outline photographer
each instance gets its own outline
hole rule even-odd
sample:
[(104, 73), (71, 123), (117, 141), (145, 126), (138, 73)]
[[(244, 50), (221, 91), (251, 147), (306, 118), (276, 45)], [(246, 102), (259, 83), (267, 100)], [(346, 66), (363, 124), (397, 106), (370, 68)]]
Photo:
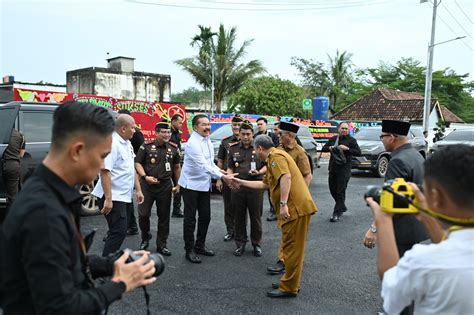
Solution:
[[(4, 314), (101, 314), (112, 302), (121, 298), (123, 294), (141, 286), (153, 283), (156, 279), (153, 275), (155, 271), (154, 262), (148, 262), (149, 254), (143, 251), (135, 253), (143, 256), (134, 262), (126, 263), (130, 253), (124, 254), (114, 262), (111, 256), (105, 258), (86, 254), (86, 246), (80, 232), (79, 215), (82, 198), (74, 186), (90, 183), (104, 166), (104, 158), (110, 153), (115, 120), (104, 108), (77, 102), (67, 102), (57, 108), (54, 114), (51, 149), (46, 158), (26, 184), (13, 204), (3, 226), (1, 237), (1, 284), (0, 288), (1, 304)], [(112, 281), (95, 288), (92, 277), (112, 276)]]
[[(420, 211), (417, 217), (424, 225), (434, 244), (427, 245), (417, 244), (400, 259), (395, 241), (392, 213), (382, 211), (381, 207), (370, 197), (366, 199), (373, 212), (378, 231), (378, 273), (383, 280), (381, 294), (384, 301), (384, 310), (390, 314), (399, 313), (414, 300), (414, 314), (468, 314), (473, 312), (472, 286), (474, 282), (474, 267), (473, 263), (474, 251), (474, 196), (471, 191), (474, 186), (474, 147), (465, 145), (457, 145), (444, 148), (428, 158), (425, 163), (424, 196), (415, 184), (411, 184), (415, 195), (415, 204), (418, 209), (429, 209), (430, 215)], [(438, 221), (432, 217), (443, 218)]]

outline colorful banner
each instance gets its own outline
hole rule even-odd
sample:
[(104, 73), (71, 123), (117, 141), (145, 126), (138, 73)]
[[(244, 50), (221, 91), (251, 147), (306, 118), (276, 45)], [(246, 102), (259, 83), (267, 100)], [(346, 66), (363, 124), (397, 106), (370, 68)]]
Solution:
[[(62, 93), (21, 89), (14, 88), (14, 101), (37, 102), (46, 102), (56, 104), (71, 100), (82, 102), (86, 102), (98, 106), (109, 108), (116, 111), (123, 109), (129, 110), (137, 125), (143, 133), (146, 142), (152, 142), (155, 138), (155, 125), (163, 119), (170, 120), (173, 115), (178, 114), (187, 119), (185, 105), (179, 104), (141, 101), (118, 99), (111, 97), (106, 97), (93, 95), (73, 93)], [(183, 125), (181, 137), (183, 142), (188, 139), (188, 128), (186, 124)]]

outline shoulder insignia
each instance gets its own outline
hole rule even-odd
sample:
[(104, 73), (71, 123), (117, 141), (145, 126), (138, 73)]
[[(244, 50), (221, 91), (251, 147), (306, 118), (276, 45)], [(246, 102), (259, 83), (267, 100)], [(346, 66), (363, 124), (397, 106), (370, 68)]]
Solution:
[(239, 142), (232, 142), (234, 143), (229, 143), (229, 146), (233, 146), (237, 144), (239, 144)]
[(174, 143), (170, 141), (167, 143), (169, 144), (175, 148), (177, 148), (177, 145)]
[(145, 150), (145, 145), (141, 145), (139, 149), (141, 150)]
[(274, 168), (278, 166), (275, 160), (273, 162), (272, 160), (271, 167)]
[(222, 141), (225, 140), (227, 140), (231, 138), (232, 136), (233, 135), (226, 137), (222, 139)]

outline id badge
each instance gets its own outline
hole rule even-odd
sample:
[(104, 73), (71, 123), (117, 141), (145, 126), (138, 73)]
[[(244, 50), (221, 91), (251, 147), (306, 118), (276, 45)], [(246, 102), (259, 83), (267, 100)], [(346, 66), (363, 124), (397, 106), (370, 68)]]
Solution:
[(165, 169), (167, 172), (171, 171), (171, 167), (169, 162), (166, 162), (165, 165)]
[(251, 167), (250, 165), (251, 171), (256, 171), (256, 163), (257, 162), (253, 161), (250, 163)]

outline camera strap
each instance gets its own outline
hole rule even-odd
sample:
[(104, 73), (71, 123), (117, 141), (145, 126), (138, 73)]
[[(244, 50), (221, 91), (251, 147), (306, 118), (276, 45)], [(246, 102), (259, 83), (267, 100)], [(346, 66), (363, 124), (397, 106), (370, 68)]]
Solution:
[(80, 257), (82, 265), (82, 270), (86, 278), (87, 284), (88, 282), (89, 287), (93, 288), (95, 287), (95, 283), (92, 277), (92, 273), (91, 273), (89, 260), (87, 254), (86, 246), (84, 241), (81, 235), (75, 220), (74, 216), (70, 211), (70, 216), (71, 222), (74, 232), (76, 239), (78, 242), (80, 250)]
[(147, 315), (148, 315), (152, 314), (150, 312), (149, 304), (150, 300), (150, 296), (148, 292), (147, 291), (146, 286), (141, 287), (143, 288), (143, 289), (145, 300), (147, 312)]

